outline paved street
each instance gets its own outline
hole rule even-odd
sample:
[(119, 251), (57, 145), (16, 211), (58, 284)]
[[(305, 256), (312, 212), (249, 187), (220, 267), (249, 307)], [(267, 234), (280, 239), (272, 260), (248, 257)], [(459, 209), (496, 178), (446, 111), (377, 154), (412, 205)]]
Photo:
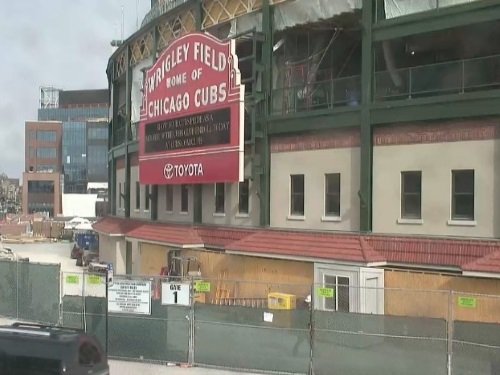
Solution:
[(20, 257), (29, 257), (30, 262), (51, 263), (60, 263), (62, 271), (82, 271), (81, 267), (76, 266), (76, 260), (70, 258), (70, 253), (72, 245), (68, 242), (55, 242), (53, 243), (15, 244), (4, 244), (4, 247), (10, 248)]
[[(137, 375), (135, 374), (147, 375), (220, 375), (242, 374), (242, 372), (226, 371), (215, 369), (209, 369), (198, 367), (186, 368), (182, 368), (178, 366), (170, 366), (149, 364), (145, 364), (123, 361), (116, 361), (112, 360), (110, 363), (110, 371), (112, 375), (116, 374), (125, 375)], [(243, 373), (250, 375), (259, 375), (255, 373)]]

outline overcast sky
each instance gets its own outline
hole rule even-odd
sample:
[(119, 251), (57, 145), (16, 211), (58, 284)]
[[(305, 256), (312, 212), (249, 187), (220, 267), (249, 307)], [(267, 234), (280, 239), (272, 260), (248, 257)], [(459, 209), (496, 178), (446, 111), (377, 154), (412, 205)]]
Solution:
[(66, 90), (95, 89), (107, 88), (106, 68), (108, 59), (112, 53), (111, 40), (120, 38), (122, 26), (122, 5), (124, 10), (124, 34), (126, 38), (136, 31), (137, 19), (139, 24), (151, 5), (149, 0), (0, 0), (0, 86), (2, 91), (0, 95), (0, 172), (7, 173), (9, 177), (21, 178), (24, 167), (24, 121), (37, 120), (37, 110), (39, 106), (39, 92), (41, 86), (52, 86)]

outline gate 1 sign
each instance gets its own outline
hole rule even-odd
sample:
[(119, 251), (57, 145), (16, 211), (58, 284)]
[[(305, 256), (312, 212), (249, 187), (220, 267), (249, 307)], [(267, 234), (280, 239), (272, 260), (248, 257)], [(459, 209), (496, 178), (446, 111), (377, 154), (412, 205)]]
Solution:
[(163, 282), (162, 285), (162, 305), (181, 305), (190, 306), (190, 283), (171, 283)]
[(142, 184), (176, 184), (234, 182), (243, 181), (244, 121), (244, 87), (241, 83), (234, 41), (223, 42), (208, 34), (192, 33), (178, 39), (171, 44), (148, 71), (144, 81), (139, 134), (139, 179)]

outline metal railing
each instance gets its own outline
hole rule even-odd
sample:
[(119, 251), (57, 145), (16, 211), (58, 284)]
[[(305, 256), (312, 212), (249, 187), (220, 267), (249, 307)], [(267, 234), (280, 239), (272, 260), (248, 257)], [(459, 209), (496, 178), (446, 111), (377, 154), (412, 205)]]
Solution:
[(353, 76), (327, 80), (318, 81), (311, 84), (305, 84), (282, 88), (273, 90), (272, 97), (272, 115), (295, 113), (314, 110), (333, 108), (339, 106), (350, 106), (355, 107), (360, 105), (361, 99), (361, 91), (360, 76)]
[(375, 72), (375, 91), (374, 100), (380, 100), (409, 99), (419, 97), (462, 93), (481, 90), (495, 89), (500, 87), (500, 55), (453, 61), (398, 69), (392, 72), (385, 71)]
[(125, 133), (126, 131), (125, 126), (121, 126), (121, 127), (114, 129), (113, 134), (113, 146), (117, 146), (121, 145), (125, 143)]
[[(490, 56), (403, 68), (392, 71), (380, 71), (375, 73), (374, 82), (374, 101), (398, 100), (463, 93), (496, 89), (500, 89), (500, 55)], [(321, 109), (332, 109), (336, 107), (355, 107), (361, 104), (361, 90), (360, 75), (342, 78), (322, 80), (312, 84), (287, 87), (273, 90), (271, 115), (284, 115)]]

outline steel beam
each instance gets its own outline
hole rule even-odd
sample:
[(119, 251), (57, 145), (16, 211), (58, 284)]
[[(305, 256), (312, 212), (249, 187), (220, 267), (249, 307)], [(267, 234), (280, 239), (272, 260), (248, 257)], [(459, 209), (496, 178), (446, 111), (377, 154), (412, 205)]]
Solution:
[[(460, 5), (456, 5), (418, 13), (386, 20), (382, 20), (373, 25), (373, 40), (377, 42), (385, 40), (400, 38), (412, 35), (442, 30), (474, 24), (498, 20), (500, 19), (500, 2), (497, 0), (482, 0)], [(364, 6), (366, 7), (370, 1), (365, 1)], [(363, 20), (363, 24), (366, 26)]]
[(358, 194), (360, 201), (360, 231), (371, 231), (372, 225), (372, 131), (370, 113), (370, 105), (373, 95), (372, 95), (374, 64), (373, 50), (372, 29), (374, 15), (373, 10), (373, 1), (363, 1), (362, 18), (363, 27), (362, 32), (361, 97), (362, 97), (361, 114), (361, 143), (360, 190)]

